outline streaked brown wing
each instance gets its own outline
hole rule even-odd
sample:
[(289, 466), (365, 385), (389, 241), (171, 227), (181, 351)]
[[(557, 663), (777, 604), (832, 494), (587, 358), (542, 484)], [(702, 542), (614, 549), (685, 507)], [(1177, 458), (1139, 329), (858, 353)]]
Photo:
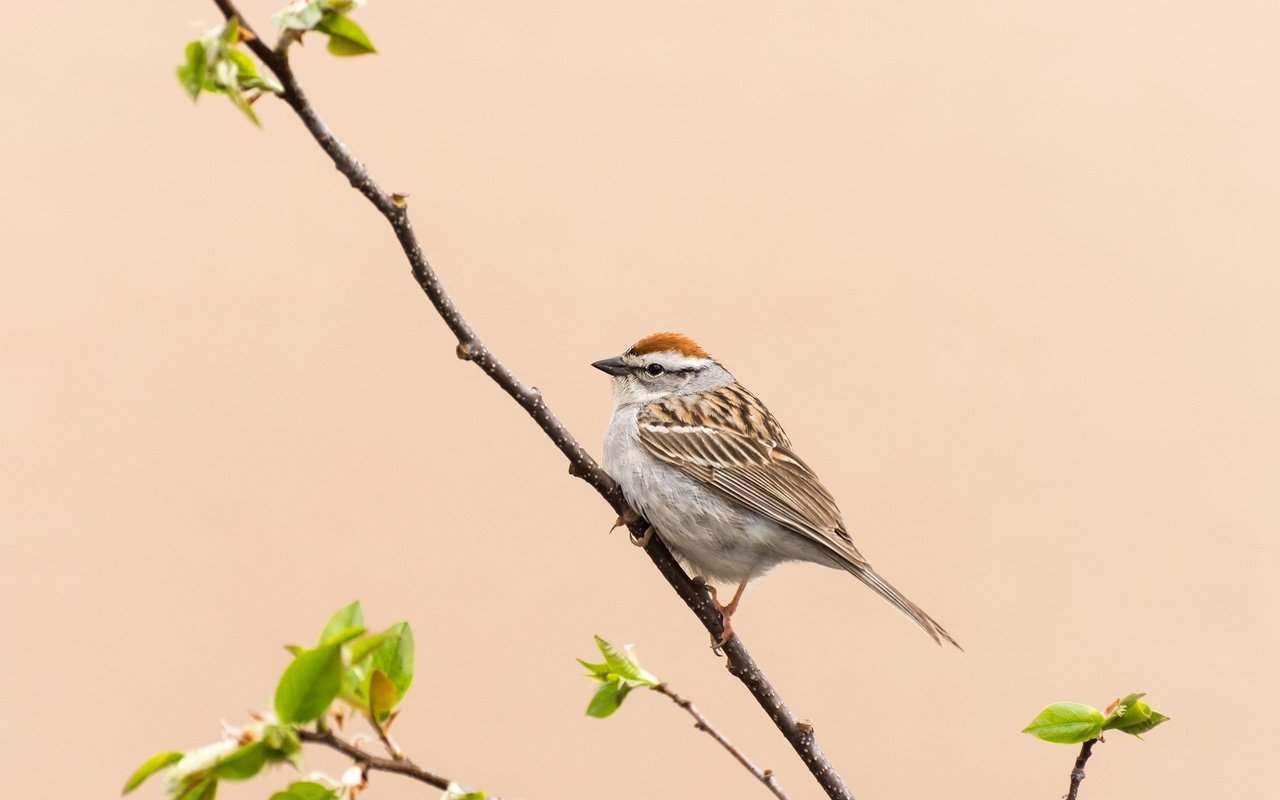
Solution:
[(673, 397), (651, 405), (638, 416), (640, 444), (654, 456), (748, 508), (813, 541), (858, 565), (867, 564), (848, 537), (836, 503), (811, 469), (790, 450), (790, 443), (781, 427), (752, 394), (735, 385), (701, 393)]

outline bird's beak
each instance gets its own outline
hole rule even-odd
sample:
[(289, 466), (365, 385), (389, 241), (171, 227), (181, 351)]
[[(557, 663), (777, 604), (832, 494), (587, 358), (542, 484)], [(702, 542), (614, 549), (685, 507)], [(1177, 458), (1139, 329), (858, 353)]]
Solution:
[(630, 367), (622, 361), (621, 357), (614, 357), (602, 360), (592, 363), (593, 367), (613, 376), (620, 376), (630, 372)]

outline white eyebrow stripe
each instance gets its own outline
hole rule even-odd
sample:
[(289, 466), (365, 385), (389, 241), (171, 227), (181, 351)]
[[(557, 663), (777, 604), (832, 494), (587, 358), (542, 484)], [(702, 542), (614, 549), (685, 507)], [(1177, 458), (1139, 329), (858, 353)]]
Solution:
[(642, 367), (655, 362), (669, 371), (675, 371), (700, 368), (710, 363), (712, 359), (706, 358), (698, 358), (685, 356), (675, 351), (664, 351), (642, 355), (625, 354), (621, 357), (623, 362), (632, 367)]

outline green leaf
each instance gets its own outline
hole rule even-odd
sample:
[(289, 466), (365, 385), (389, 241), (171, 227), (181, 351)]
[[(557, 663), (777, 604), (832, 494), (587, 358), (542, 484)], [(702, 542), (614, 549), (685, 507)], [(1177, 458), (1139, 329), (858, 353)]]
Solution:
[(382, 632), (387, 636), (371, 653), (371, 668), (384, 672), (395, 688), (398, 698), (404, 698), (413, 680), (415, 656), (414, 651), (414, 641), (411, 629), (407, 622), (397, 622)]
[(216, 797), (217, 789), (217, 780), (213, 778), (205, 778), (193, 784), (180, 794), (175, 797), (174, 800), (212, 800)]
[(464, 788), (455, 782), (450, 782), (446, 791), (442, 796), (440, 800), (486, 800), (486, 794), (482, 791), (469, 791)]
[(1169, 720), (1167, 716), (1147, 706), (1143, 709), (1144, 715), (1139, 721), (1121, 726), (1116, 726), (1116, 729), (1141, 739), (1141, 734), (1149, 731), (1158, 725)]
[(631, 689), (625, 682), (607, 681), (599, 685), (588, 706), (586, 712), (588, 716), (599, 718), (605, 718), (616, 712)]
[(320, 22), (315, 26), (316, 30), (326, 33), (329, 37), (327, 48), (330, 53), (337, 56), (352, 56), (376, 53), (376, 49), (361, 27), (344, 14), (337, 12), (329, 12), (324, 14)]
[(323, 715), (338, 694), (342, 681), (341, 644), (329, 644), (305, 652), (295, 658), (282, 675), (276, 691), (274, 703), (277, 716), (280, 722), (288, 724), (309, 722)]
[(640, 686), (657, 686), (660, 682), (658, 678), (640, 667), (630, 647), (618, 648), (599, 636), (595, 636), (595, 643), (605, 658), (604, 662), (598, 663), (577, 659), (588, 671), (588, 676), (601, 682), (591, 700), (586, 713), (590, 716), (602, 718), (614, 713), (631, 690)]
[(352, 642), (347, 650), (350, 663), (355, 665), (371, 657), (374, 651), (396, 635), (387, 631), (383, 631), (378, 633), (366, 635)]
[(356, 640), (349, 648), (348, 666), (344, 671), (341, 698), (360, 711), (368, 711), (371, 674), (376, 669), (381, 670), (390, 680), (396, 691), (397, 699), (402, 701), (412, 682), (414, 667), (414, 643), (411, 630), (406, 623), (400, 622), (379, 633)]
[(374, 668), (370, 676), (370, 683), (368, 692), (369, 702), (369, 712), (379, 720), (385, 719), (395, 707), (398, 701), (397, 689), (383, 670)]
[(272, 794), (269, 800), (338, 800), (340, 794), (337, 790), (328, 788), (322, 784), (311, 781), (302, 781), (289, 784), (286, 790)]
[(317, 643), (321, 645), (328, 644), (334, 636), (348, 629), (359, 627), (363, 629), (364, 625), (364, 618), (360, 600), (356, 600), (334, 612), (324, 626)]
[(242, 80), (249, 77), (255, 77), (258, 73), (257, 66), (251, 57), (246, 53), (237, 49), (228, 49), (226, 54), (228, 58), (237, 67), (237, 76)]
[(1114, 723), (1123, 717), (1126, 713), (1129, 707), (1138, 702), (1146, 693), (1131, 693), (1125, 697), (1116, 701), (1109, 706), (1107, 710), (1104, 725), (1104, 730), (1114, 728)]
[(639, 676), (640, 670), (637, 664), (624, 652), (597, 635), (594, 639), (597, 646), (605, 658), (605, 662), (610, 672), (628, 678), (635, 678)]
[(1146, 693), (1133, 693), (1118, 701), (1107, 716), (1103, 726), (1104, 730), (1112, 729), (1127, 733), (1141, 738), (1140, 734), (1145, 733), (1170, 718), (1153, 709), (1140, 699)]
[(1067, 744), (1081, 743), (1098, 737), (1102, 730), (1105, 718), (1099, 710), (1084, 704), (1068, 702), (1058, 702), (1044, 708), (1022, 731), (1049, 742)]
[(226, 94), (233, 104), (256, 126), (260, 127), (261, 123), (248, 101), (238, 87), (226, 89), (223, 93)]
[(605, 662), (611, 673), (621, 676), (640, 685), (654, 686), (661, 682), (656, 677), (641, 668), (630, 647), (618, 648), (597, 635), (594, 640), (605, 658)]
[(207, 66), (206, 53), (203, 43), (199, 40), (193, 40), (186, 45), (185, 52), (185, 63), (177, 67), (177, 75), (184, 89), (193, 101), (197, 98), (206, 81)]
[(215, 778), (233, 780), (244, 780), (252, 777), (262, 770), (266, 763), (268, 754), (268, 747), (265, 741), (257, 740), (246, 744), (214, 763), (210, 769), (210, 775)]
[(127, 794), (135, 789), (154, 773), (177, 762), (183, 757), (183, 753), (178, 751), (165, 751), (153, 755), (141, 764), (126, 781), (122, 790), (122, 795)]
[(335, 633), (322, 642), (323, 645), (334, 644), (343, 645), (363, 635), (366, 630), (363, 626), (354, 626), (342, 630)]
[(231, 46), (238, 44), (240, 39), (240, 25), (238, 17), (232, 16), (223, 28), (219, 36), (220, 39), (223, 44)]
[(175, 73), (184, 90), (193, 101), (197, 99), (202, 88), (203, 81), (200, 77), (193, 74), (187, 64), (177, 65)]

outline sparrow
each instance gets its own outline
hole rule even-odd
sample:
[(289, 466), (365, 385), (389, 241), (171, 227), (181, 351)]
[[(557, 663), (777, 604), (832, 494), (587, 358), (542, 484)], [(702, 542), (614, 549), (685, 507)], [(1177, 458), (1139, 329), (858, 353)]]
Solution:
[[(724, 622), (720, 646), (734, 637), (731, 620), (748, 582), (782, 562), (805, 561), (848, 571), (913, 620), (938, 643), (947, 642), (959, 648), (951, 634), (876, 572), (852, 541), (834, 499), (811, 468), (794, 451), (790, 439), (768, 408), (693, 340), (682, 334), (662, 331), (643, 338), (619, 356), (597, 361), (591, 365), (613, 377), (614, 412), (604, 438), (603, 468), (619, 484), (628, 503), (652, 525), (641, 544), (655, 531), (673, 552), (708, 588)], [(729, 604), (719, 603), (712, 581), (739, 584)]]

